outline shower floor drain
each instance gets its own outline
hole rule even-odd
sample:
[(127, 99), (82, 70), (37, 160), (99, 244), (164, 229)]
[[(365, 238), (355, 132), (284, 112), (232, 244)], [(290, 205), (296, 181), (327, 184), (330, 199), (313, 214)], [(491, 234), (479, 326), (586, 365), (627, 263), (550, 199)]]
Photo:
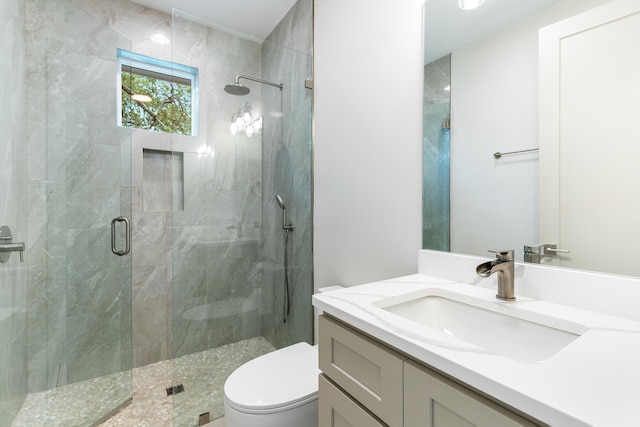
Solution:
[(178, 384), (178, 385), (166, 388), (167, 396), (169, 396), (180, 393), (185, 391), (183, 384)]

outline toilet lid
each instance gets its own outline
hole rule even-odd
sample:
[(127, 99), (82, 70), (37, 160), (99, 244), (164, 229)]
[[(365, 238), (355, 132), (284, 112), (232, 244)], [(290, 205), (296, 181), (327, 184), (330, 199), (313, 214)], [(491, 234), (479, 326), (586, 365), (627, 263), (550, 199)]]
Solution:
[(224, 386), (225, 399), (229, 405), (241, 410), (266, 410), (303, 403), (317, 396), (318, 388), (318, 355), (317, 348), (303, 342), (286, 347), (259, 357), (246, 363), (234, 371), (227, 379)]

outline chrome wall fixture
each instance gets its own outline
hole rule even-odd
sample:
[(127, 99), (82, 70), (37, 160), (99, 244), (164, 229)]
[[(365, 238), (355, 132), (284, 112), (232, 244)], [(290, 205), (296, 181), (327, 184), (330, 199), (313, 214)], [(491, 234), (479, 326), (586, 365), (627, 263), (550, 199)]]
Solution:
[(250, 93), (250, 89), (247, 87), (240, 84), (240, 79), (244, 79), (275, 87), (282, 91), (283, 87), (283, 83), (276, 83), (245, 75), (237, 75), (235, 79), (235, 83), (227, 85), (224, 88), (225, 92), (234, 95), (241, 96), (246, 95)]
[(0, 262), (5, 263), (9, 261), (12, 252), (20, 252), (20, 262), (24, 262), (24, 258), (23, 254), (25, 249), (25, 244), (22, 242), (17, 243), (13, 243), (13, 238), (11, 230), (8, 226), (2, 226), (0, 229)]
[(291, 231), (294, 228), (292, 223), (287, 223), (287, 210), (283, 200), (281, 196), (277, 194), (275, 198), (279, 207), (280, 207), (283, 212), (283, 223), (282, 228), (287, 231)]
[(288, 319), (290, 311), (290, 289), (289, 278), (288, 255), (288, 243), (289, 235), (293, 230), (294, 227), (292, 223), (287, 223), (287, 210), (282, 197), (276, 193), (275, 198), (277, 203), (283, 212), (283, 223), (282, 228), (285, 232), (284, 253), (284, 283), (285, 287), (284, 292), (283, 323), (286, 323)]
[(535, 263), (539, 264), (544, 263), (548, 263), (551, 259), (551, 257), (560, 253), (570, 253), (570, 250), (564, 249), (558, 249), (556, 244), (540, 244), (536, 245), (524, 245), (524, 261), (530, 263)]

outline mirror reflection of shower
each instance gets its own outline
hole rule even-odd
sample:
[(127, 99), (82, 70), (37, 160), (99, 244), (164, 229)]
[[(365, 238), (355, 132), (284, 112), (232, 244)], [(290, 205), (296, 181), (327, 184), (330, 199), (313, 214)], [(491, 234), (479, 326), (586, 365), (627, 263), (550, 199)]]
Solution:
[(284, 295), (283, 318), (283, 323), (287, 322), (290, 310), (290, 300), (289, 279), (288, 256), (288, 240), (289, 234), (293, 229), (293, 224), (287, 222), (287, 209), (281, 196), (277, 194), (275, 197), (277, 203), (283, 212), (283, 223), (282, 227), (285, 232), (284, 253)]

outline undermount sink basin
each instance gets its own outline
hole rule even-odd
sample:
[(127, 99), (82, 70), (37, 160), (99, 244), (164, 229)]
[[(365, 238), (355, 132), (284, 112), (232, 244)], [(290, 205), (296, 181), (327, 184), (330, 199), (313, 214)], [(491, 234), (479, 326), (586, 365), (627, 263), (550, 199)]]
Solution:
[(400, 303), (397, 297), (379, 301), (374, 306), (444, 334), (451, 336), (492, 353), (504, 356), (520, 362), (537, 363), (545, 361), (585, 333), (587, 328), (578, 324), (535, 313), (531, 313), (517, 309), (517, 302), (504, 305), (441, 290), (433, 290), (410, 296)]

